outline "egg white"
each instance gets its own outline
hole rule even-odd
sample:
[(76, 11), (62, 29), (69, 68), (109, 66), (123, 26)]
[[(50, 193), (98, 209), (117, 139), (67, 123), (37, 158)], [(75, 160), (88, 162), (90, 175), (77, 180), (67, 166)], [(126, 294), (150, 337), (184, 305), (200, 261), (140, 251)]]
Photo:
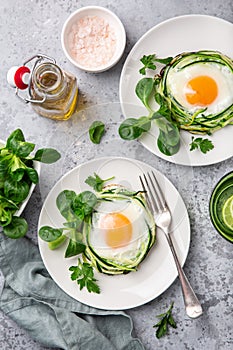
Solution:
[(200, 62), (186, 67), (181, 69), (175, 67), (168, 72), (167, 79), (167, 86), (169, 94), (175, 98), (184, 108), (190, 112), (194, 112), (198, 110), (203, 109), (203, 106), (193, 105), (188, 103), (186, 99), (185, 94), (186, 93), (185, 88), (188, 82), (192, 79), (196, 77), (205, 75), (211, 77), (216, 83), (218, 87), (218, 94), (215, 100), (209, 105), (208, 104), (206, 111), (202, 113), (205, 115), (213, 114), (217, 114), (221, 112), (230, 106), (233, 102), (233, 75), (231, 70), (227, 66), (223, 66), (217, 63), (213, 63), (209, 62), (203, 63)]
[[(92, 217), (92, 227), (89, 236), (89, 243), (92, 248), (100, 257), (117, 261), (120, 263), (125, 263), (130, 260), (135, 259), (138, 254), (144, 246), (148, 244), (148, 231), (149, 233), (148, 225), (150, 218), (147, 212), (144, 207), (139, 204), (135, 201), (121, 200), (117, 200), (110, 202), (101, 202), (97, 209), (97, 212), (94, 213)], [(116, 247), (118, 248), (112, 248), (106, 244), (105, 235), (105, 230), (101, 228), (100, 224), (101, 220), (106, 214), (111, 213), (116, 213), (116, 212), (120, 213), (126, 216), (129, 220), (132, 226), (132, 236), (130, 241), (127, 245)]]

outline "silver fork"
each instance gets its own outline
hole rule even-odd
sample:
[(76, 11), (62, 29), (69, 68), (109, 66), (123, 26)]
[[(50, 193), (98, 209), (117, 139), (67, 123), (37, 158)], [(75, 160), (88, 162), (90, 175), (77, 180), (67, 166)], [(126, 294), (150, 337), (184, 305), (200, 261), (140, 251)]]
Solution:
[(202, 309), (201, 305), (190, 284), (181, 266), (179, 261), (171, 238), (169, 229), (172, 217), (165, 199), (154, 173), (155, 172), (150, 172), (152, 173), (143, 174), (143, 178), (139, 176), (143, 191), (145, 191), (148, 204), (154, 215), (155, 222), (157, 226), (163, 230), (167, 239), (170, 248), (174, 258), (181, 284), (184, 301), (187, 315), (191, 318), (195, 318), (199, 317), (202, 313)]

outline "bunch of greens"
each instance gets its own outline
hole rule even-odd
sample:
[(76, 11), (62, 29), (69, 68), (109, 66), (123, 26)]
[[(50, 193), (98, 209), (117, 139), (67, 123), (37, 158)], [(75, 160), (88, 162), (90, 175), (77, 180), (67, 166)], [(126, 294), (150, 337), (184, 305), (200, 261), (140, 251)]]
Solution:
[(60, 154), (56, 150), (49, 148), (38, 149), (34, 156), (30, 156), (35, 147), (35, 144), (25, 141), (23, 133), (20, 129), (17, 129), (9, 136), (5, 145), (0, 146), (0, 226), (2, 226), (4, 234), (11, 238), (19, 238), (25, 235), (28, 229), (28, 225), (25, 219), (18, 217), (15, 215), (23, 202), (27, 197), (29, 193), (31, 185), (38, 183), (39, 178), (36, 170), (33, 166), (33, 161), (37, 161), (49, 164), (55, 162), (60, 158)]
[[(59, 247), (68, 240), (68, 244), (65, 251), (65, 258), (73, 257), (85, 252), (86, 246), (83, 233), (86, 223), (90, 221), (93, 210), (98, 200), (97, 196), (92, 191), (84, 191), (78, 194), (76, 192), (69, 190), (63, 190), (58, 196), (56, 200), (56, 204), (61, 214), (66, 220), (62, 228), (55, 228), (48, 226), (44, 226), (40, 228), (39, 233), (40, 238), (48, 243), (49, 248), (53, 250)], [(95, 279), (92, 265), (85, 261), (82, 263), (79, 258), (78, 261), (77, 266), (71, 266), (69, 271), (72, 271), (71, 278), (72, 280), (76, 280), (80, 287), (81, 290), (85, 286), (89, 292), (100, 293), (100, 290)], [(85, 182), (92, 187), (98, 192), (102, 191), (105, 182), (113, 178), (104, 180), (96, 174), (93, 176), (89, 176)]]
[[(119, 133), (120, 137), (126, 140), (131, 140), (139, 138), (142, 134), (150, 130), (152, 121), (156, 124), (159, 129), (159, 135), (157, 140), (157, 144), (160, 151), (166, 155), (170, 156), (178, 152), (180, 145), (180, 137), (179, 128), (176, 122), (173, 121), (171, 112), (167, 102), (160, 94), (156, 92), (156, 86), (158, 81), (151, 78), (145, 78), (147, 77), (141, 79), (138, 83), (136, 87), (136, 93), (138, 97), (142, 102), (147, 109), (148, 113), (148, 116), (143, 116), (139, 118), (128, 118), (122, 122), (119, 128)], [(160, 108), (156, 111), (153, 110), (150, 105), (150, 100), (153, 95), (155, 99), (160, 106)]]
[(146, 75), (146, 70), (149, 69), (154, 70), (157, 68), (155, 63), (160, 63), (166, 65), (170, 64), (173, 58), (174, 57), (169, 57), (161, 59), (162, 58), (157, 58), (155, 54), (152, 54), (148, 55), (144, 55), (140, 60), (144, 67), (140, 68), (139, 73), (143, 75)]
[[(68, 190), (63, 190), (58, 196), (56, 200), (56, 204), (61, 214), (66, 220), (62, 228), (55, 228), (48, 226), (44, 226), (40, 228), (39, 233), (40, 238), (48, 243), (49, 248), (53, 250), (59, 247), (68, 240), (68, 244), (65, 251), (65, 258), (73, 257), (85, 252), (86, 247), (83, 235), (83, 232), (85, 224), (89, 219), (97, 202), (97, 198), (95, 194), (90, 191), (84, 191), (77, 195), (74, 191)], [(85, 285), (89, 292), (101, 293), (95, 279), (92, 266), (88, 263), (84, 261), (83, 264), (79, 259), (78, 261), (77, 266), (71, 266), (69, 271), (72, 271), (71, 278), (72, 280), (76, 280), (81, 290)]]

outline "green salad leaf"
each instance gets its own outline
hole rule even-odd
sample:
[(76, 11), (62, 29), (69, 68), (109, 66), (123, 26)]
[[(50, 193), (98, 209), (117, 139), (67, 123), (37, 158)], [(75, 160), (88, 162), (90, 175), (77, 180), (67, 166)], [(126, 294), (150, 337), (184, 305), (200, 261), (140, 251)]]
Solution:
[(76, 196), (76, 194), (74, 191), (68, 190), (63, 190), (58, 196), (56, 200), (56, 204), (62, 216), (69, 222), (75, 220), (77, 220), (77, 216), (76, 218), (73, 208), (72, 210), (72, 203)]
[(9, 237), (9, 238), (16, 239), (23, 237), (27, 232), (28, 228), (28, 225), (25, 219), (20, 217), (14, 216), (13, 215), (9, 224), (3, 227), (3, 231), (5, 235)]
[(0, 196), (0, 225), (3, 227), (10, 224), (11, 221), (14, 213), (18, 210), (18, 206), (12, 201), (5, 197), (1, 195)]
[(52, 250), (54, 250), (61, 246), (67, 239), (67, 237), (63, 234), (56, 239), (52, 241), (48, 242), (48, 247)]
[(37, 151), (33, 159), (36, 161), (39, 161), (46, 164), (50, 164), (55, 162), (59, 160), (61, 156), (59, 152), (52, 148), (44, 148), (37, 150)]
[(33, 166), (33, 160), (39, 161), (43, 161), (46, 163), (52, 163), (56, 161), (60, 158), (60, 154), (56, 150), (44, 148), (37, 151), (35, 156), (31, 155), (31, 153), (35, 148), (35, 144), (26, 141), (23, 133), (21, 129), (15, 129), (9, 136), (4, 146), (0, 147), (0, 226), (4, 227), (3, 232), (6, 235), (11, 238), (19, 238), (26, 234), (28, 226), (25, 220), (26, 219), (18, 218), (14, 215), (28, 195), (32, 184), (37, 184), (40, 179), (36, 170)]
[[(159, 135), (157, 141), (157, 145), (160, 151), (167, 156), (171, 156), (178, 152), (180, 145), (180, 132), (178, 127), (176, 123), (172, 120), (171, 116), (171, 112), (168, 105), (166, 100), (158, 93), (155, 93), (154, 88), (154, 83), (152, 78), (142, 78), (138, 83), (136, 89), (137, 95), (143, 103), (147, 108), (149, 112), (149, 116), (144, 116), (137, 118), (128, 118), (123, 121), (119, 127), (118, 131), (121, 138), (125, 140), (133, 140), (138, 138), (144, 133), (149, 131), (151, 127), (153, 121), (159, 129)], [(152, 93), (156, 101), (160, 106), (160, 107), (157, 111), (153, 111), (148, 104)]]
[(141, 101), (142, 101), (146, 108), (150, 111), (151, 109), (149, 105), (149, 99), (153, 90), (153, 88), (154, 82), (152, 78), (143, 78), (137, 83), (135, 91), (136, 93), (136, 94)]
[(142, 117), (138, 118), (128, 118), (123, 121), (120, 126), (118, 131), (121, 138), (125, 140), (133, 140), (138, 138), (145, 132), (149, 131), (149, 130), (151, 126), (151, 122), (149, 118), (147, 117)]
[[(56, 203), (57, 207), (61, 214), (66, 220), (62, 228), (55, 228), (48, 226), (42, 226), (39, 231), (39, 237), (48, 243), (48, 247), (52, 250), (59, 248), (62, 245), (68, 240), (68, 244), (65, 250), (64, 257), (69, 258), (85, 253), (86, 246), (83, 234), (84, 228), (84, 222), (87, 221), (92, 213), (97, 202), (97, 197), (90, 191), (85, 191), (78, 194), (71, 190), (64, 190), (57, 196)], [(71, 280), (77, 280), (80, 289), (86, 287), (89, 292), (100, 293), (100, 289), (96, 283), (92, 266), (88, 263), (82, 263), (79, 258), (77, 266), (70, 267), (70, 271), (73, 271), (71, 275)], [(102, 186), (103, 183), (109, 180), (102, 180), (96, 173), (93, 177), (89, 177), (88, 182), (96, 186)]]
[(83, 220), (89, 216), (92, 212), (94, 208), (94, 207), (97, 203), (97, 198), (95, 194), (93, 192), (89, 191), (84, 191), (80, 193), (74, 198), (74, 199), (72, 203), (72, 208), (74, 211), (74, 212), (79, 219)]
[(4, 194), (7, 198), (11, 198), (12, 201), (16, 203), (20, 203), (25, 200), (29, 192), (30, 188), (30, 187), (27, 181), (22, 181), (24, 180), (18, 181), (17, 181), (9, 177), (5, 180), (4, 187)]
[(103, 122), (99, 121), (94, 121), (91, 125), (89, 129), (89, 136), (91, 141), (95, 144), (99, 144), (105, 132), (105, 124)]
[(79, 255), (79, 254), (84, 252), (86, 248), (85, 244), (79, 241), (73, 240), (75, 239), (70, 239), (65, 254), (65, 258), (73, 257), (74, 256)]
[(62, 234), (62, 230), (60, 229), (55, 229), (49, 226), (42, 226), (39, 231), (39, 235), (41, 239), (47, 242), (51, 242), (54, 241), (59, 238)]

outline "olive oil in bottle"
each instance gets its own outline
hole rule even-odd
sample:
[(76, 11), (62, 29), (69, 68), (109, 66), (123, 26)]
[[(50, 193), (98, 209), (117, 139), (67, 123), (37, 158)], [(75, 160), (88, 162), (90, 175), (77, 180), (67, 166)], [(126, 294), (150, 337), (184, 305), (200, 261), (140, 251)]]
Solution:
[[(68, 120), (74, 112), (76, 108), (78, 97), (78, 92), (77, 81), (75, 76), (63, 70), (56, 64), (54, 59), (44, 55), (36, 55), (25, 62), (23, 66), (19, 67), (12, 67), (8, 73), (8, 82), (16, 88), (16, 95), (22, 99), (27, 103), (30, 102), (33, 108), (39, 115), (56, 120)], [(26, 98), (20, 97), (18, 91), (28, 89), (28, 97)], [(26, 64), (35, 59), (36, 59), (31, 71), (26, 65)]]
[(65, 120), (69, 118), (73, 113), (76, 107), (78, 95), (78, 91), (76, 79), (73, 75), (61, 70), (58, 66), (52, 63), (42, 63), (36, 68), (34, 73), (32, 77), (31, 86), (31, 94), (33, 99), (37, 101), (41, 100), (44, 101), (40, 103), (32, 102), (32, 106), (35, 111), (39, 114), (45, 117), (58, 120)]

